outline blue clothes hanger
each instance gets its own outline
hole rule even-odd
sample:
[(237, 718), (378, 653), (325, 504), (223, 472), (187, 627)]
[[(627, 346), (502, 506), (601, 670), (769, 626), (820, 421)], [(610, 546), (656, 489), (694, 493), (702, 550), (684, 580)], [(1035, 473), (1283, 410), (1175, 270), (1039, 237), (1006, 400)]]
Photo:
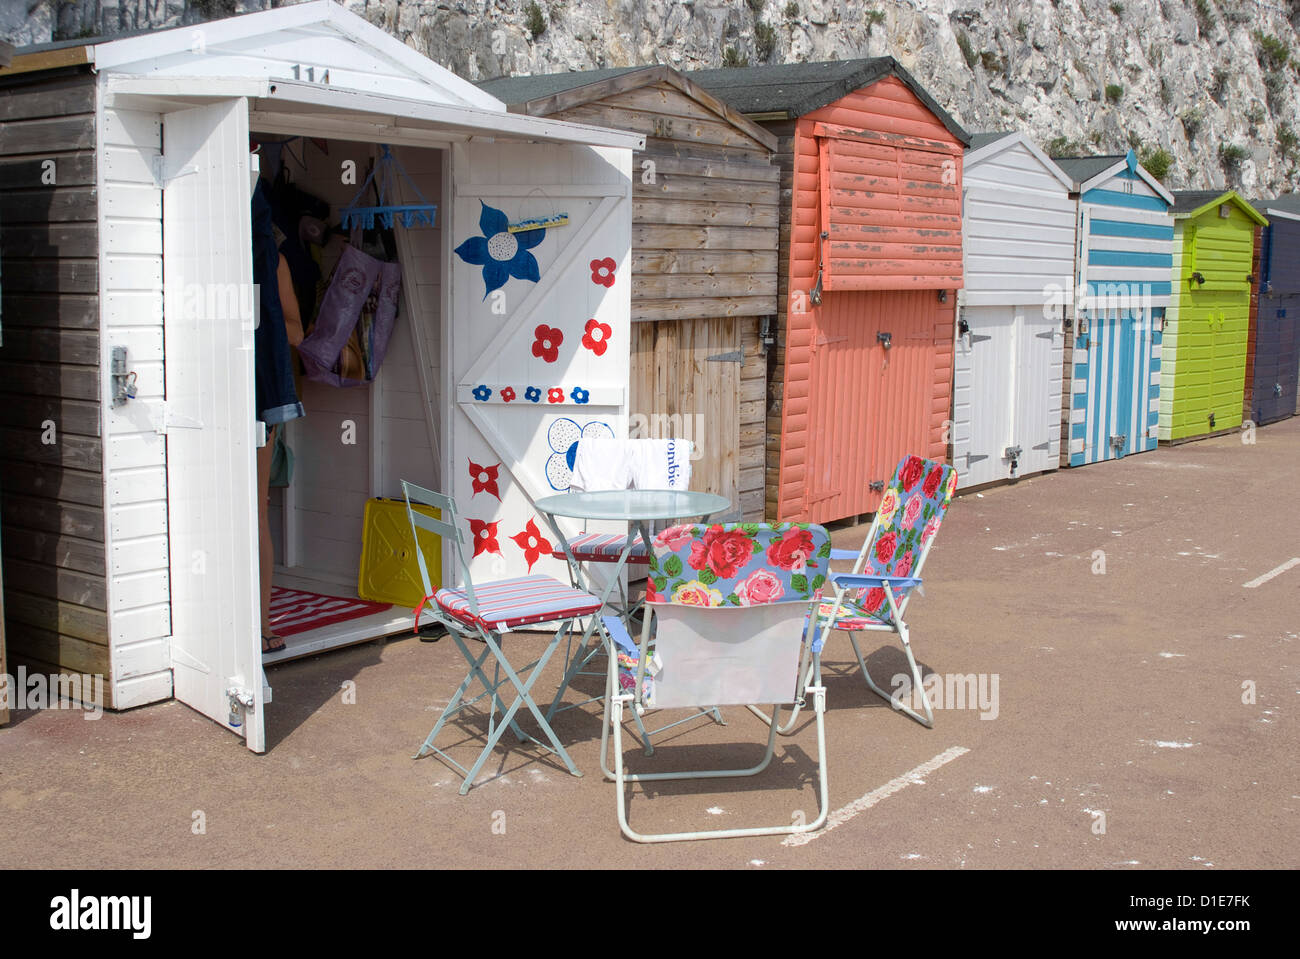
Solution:
[[(390, 229), (399, 221), (407, 228), (435, 225), (437, 205), (428, 202), (386, 144), (381, 144), (381, 154), (365, 181), (349, 205), (340, 209), (341, 227), (346, 230), (358, 225), (365, 229), (373, 229), (377, 220), (385, 227)], [(399, 176), (421, 202), (417, 203), (399, 204), (386, 202), (390, 195), (394, 195)], [(377, 205), (362, 205), (358, 203), (373, 181), (376, 187), (379, 201)]]

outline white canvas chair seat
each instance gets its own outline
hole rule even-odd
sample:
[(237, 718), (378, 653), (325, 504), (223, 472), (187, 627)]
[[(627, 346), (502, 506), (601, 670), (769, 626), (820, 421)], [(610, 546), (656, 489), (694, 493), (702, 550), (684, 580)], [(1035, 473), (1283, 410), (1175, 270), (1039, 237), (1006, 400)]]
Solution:
[[(433, 753), (464, 775), (459, 794), (466, 794), (507, 728), (522, 742), (531, 742), (558, 756), (573, 776), (582, 776), (532, 697), (532, 688), (576, 618), (596, 612), (602, 605), (597, 597), (540, 574), (485, 584), (474, 584), (463, 552), (464, 535), (458, 523), (456, 504), (451, 498), (404, 481), (402, 485), (425, 597), (416, 611), (416, 628), (426, 603), (431, 602), (431, 615), (443, 624), (468, 665), (468, 671), (414, 758)], [(468, 769), (434, 744), (447, 722), (485, 698), (490, 703), (486, 744)], [(424, 529), (454, 544), (465, 586), (433, 590), (416, 529)], [(555, 632), (538, 658), (518, 670), (505, 655), (503, 638), (511, 629), (545, 623), (557, 623)], [(526, 709), (539, 724), (544, 740), (524, 733), (515, 718), (521, 708)], [(507, 707), (498, 692), (508, 685), (515, 690), (514, 700)], [(414, 508), (416, 504), (437, 508), (442, 518), (436, 518)], [(477, 680), (484, 692), (466, 701), (465, 695)], [(473, 652), (466, 640), (482, 642), (482, 651)], [(492, 660), (491, 679), (483, 667)]]
[[(602, 741), (602, 761), (606, 757), (608, 731), (612, 730), (619, 824), (624, 835), (638, 843), (799, 833), (821, 828), (828, 809), (824, 729), (824, 690), (820, 684), (820, 660), (812, 645), (816, 634), (811, 608), (825, 579), (830, 553), (829, 535), (819, 526), (727, 524), (674, 526), (660, 534), (650, 560), (646, 615), (637, 650), (625, 649), (626, 637), (609, 669), (610, 708)], [(769, 766), (775, 752), (776, 723), (769, 729), (764, 756), (757, 764), (743, 768), (635, 773), (625, 771), (622, 739), (623, 711), (630, 706), (636, 716), (649, 709), (765, 704), (777, 708), (812, 699), (816, 715), (819, 814), (811, 823), (655, 834), (636, 832), (628, 824), (625, 783), (755, 776)]]

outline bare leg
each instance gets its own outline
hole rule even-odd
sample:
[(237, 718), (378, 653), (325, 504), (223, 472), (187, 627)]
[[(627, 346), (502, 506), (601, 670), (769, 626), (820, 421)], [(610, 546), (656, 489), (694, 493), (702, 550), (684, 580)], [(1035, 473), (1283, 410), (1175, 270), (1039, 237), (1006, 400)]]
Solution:
[(269, 486), (276, 427), (272, 426), (269, 431), (266, 445), (257, 450), (257, 487), (259, 530), (259, 563), (261, 594), (261, 627), (263, 652), (276, 651), (283, 647), (283, 643), (272, 631), (270, 621), (270, 609), (272, 589), (273, 557), (273, 547), (269, 524)]

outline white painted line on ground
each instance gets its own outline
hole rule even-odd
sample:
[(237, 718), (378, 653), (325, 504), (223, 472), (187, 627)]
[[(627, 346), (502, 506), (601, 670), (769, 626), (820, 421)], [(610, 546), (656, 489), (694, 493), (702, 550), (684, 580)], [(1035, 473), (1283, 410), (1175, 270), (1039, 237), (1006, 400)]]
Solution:
[(1289, 560), (1270, 571), (1253, 580), (1243, 584), (1243, 588), (1255, 588), (1296, 566), (1300, 565), (1300, 556)]
[(782, 845), (797, 846), (809, 843), (910, 784), (919, 780), (951, 761), (969, 752), (966, 747), (954, 746), (852, 802), (829, 815), (825, 824), (821, 829), (814, 832), (794, 834), (784, 839)]

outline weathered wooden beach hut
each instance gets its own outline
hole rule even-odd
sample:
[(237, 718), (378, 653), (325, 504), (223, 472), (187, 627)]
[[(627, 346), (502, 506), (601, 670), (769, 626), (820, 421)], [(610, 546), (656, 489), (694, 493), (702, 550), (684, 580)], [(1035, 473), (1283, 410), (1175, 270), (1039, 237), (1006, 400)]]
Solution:
[[(120, 709), (175, 696), (264, 749), (255, 452), (259, 439), (253, 388), (252, 188), (268, 143), (279, 143), (298, 187), (328, 201), (331, 222), (364, 182), (366, 165), (391, 144), (411, 187), (437, 208), (435, 227), (394, 229), (402, 295), (388, 358), (368, 386), (345, 390), (309, 381), (301, 395), (308, 415), (285, 425), (297, 468), (278, 505), (275, 583), (355, 598), (366, 501), (399, 495), (402, 478), (449, 491), (460, 501), (475, 567), (486, 579), (561, 566), (541, 551), (532, 501), (552, 491), (550, 467), (566, 457), (555, 441), (595, 422), (626, 430), (632, 151), (644, 145), (640, 135), (508, 113), (502, 103), (335, 4), (321, 0), (189, 27), (100, 42), (83, 40), (19, 52), (0, 76), (0, 210), (5, 336), (0, 356), (0, 484), (3, 489), (5, 605), (9, 657), (41, 669), (104, 675), (106, 705)], [(289, 637), (288, 656), (409, 628), (411, 610), (396, 609)], [(566, 222), (525, 237), (508, 229), (533, 213), (524, 199), (543, 193)], [(609, 331), (600, 350), (583, 345), (584, 327), (594, 319)], [(419, 202), (401, 191), (388, 201)], [(251, 155), (251, 134), (265, 150)]]
[(1247, 386), (1250, 391), (1244, 414), (1256, 424), (1265, 424), (1300, 413), (1300, 391), (1297, 387), (1300, 376), (1300, 194), (1287, 194), (1274, 199), (1251, 204), (1268, 219), (1268, 225), (1260, 230), (1256, 253), (1257, 264), (1254, 268), (1257, 318), (1253, 328), (1254, 339), (1249, 353)]
[(1255, 231), (1268, 221), (1233, 190), (1226, 191), (1178, 191), (1171, 212), (1174, 218), (1172, 294), (1166, 321), (1162, 353), (1159, 440), (1177, 442), (1238, 428), (1242, 424), (1244, 400)]
[(1060, 463), (1063, 356), (1067, 300), (1074, 269), (1075, 204), (1070, 195), (1072, 180), (1024, 133), (995, 132), (973, 134), (963, 165), (963, 244), (966, 284), (958, 294), (953, 410), (953, 461), (965, 489), (1006, 478), (1057, 469)]
[(782, 193), (776, 348), (769, 370), (766, 514), (769, 519), (825, 522), (873, 512), (899, 458), (910, 452), (945, 461), (952, 396), (953, 325), (957, 291), (962, 285), (961, 238), (961, 163), (969, 136), (896, 60), (883, 58), (695, 71), (686, 76), (777, 135)]
[(1063, 407), (1069, 411), (1068, 422), (1062, 422), (1062, 466), (1077, 466), (1155, 449), (1161, 390), (1161, 330), (1170, 297), (1173, 227), (1168, 211), (1174, 197), (1138, 161), (1132, 150), (1121, 156), (1053, 158), (1073, 181), (1072, 194), (1076, 204), (1076, 260), (1073, 291), (1074, 317), (1065, 339)]
[(772, 161), (776, 137), (667, 65), (498, 78), (480, 83), (482, 89), (506, 103), (511, 111), (632, 131), (645, 136), (646, 147), (634, 155), (632, 272), (631, 431), (634, 435), (678, 435), (696, 443), (691, 487), (726, 496), (733, 502), (732, 519), (761, 520), (764, 512), (767, 345), (777, 309), (779, 170)]

